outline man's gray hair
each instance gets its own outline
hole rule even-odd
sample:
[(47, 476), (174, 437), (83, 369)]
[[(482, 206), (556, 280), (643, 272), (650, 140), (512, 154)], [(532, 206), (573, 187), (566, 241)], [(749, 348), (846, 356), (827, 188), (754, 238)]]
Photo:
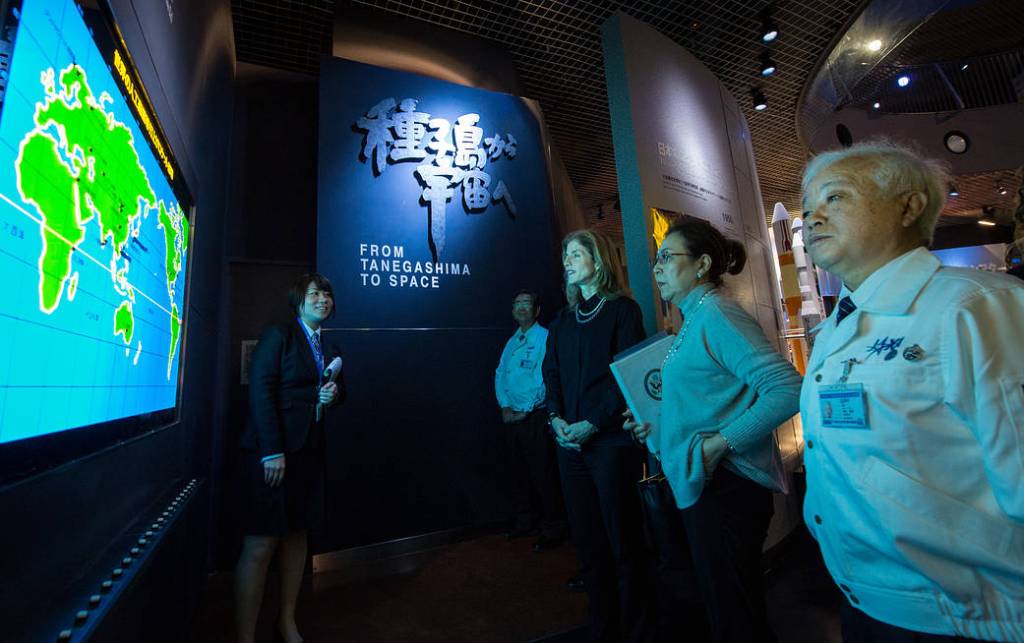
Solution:
[(874, 171), (869, 175), (886, 197), (895, 198), (908, 192), (922, 192), (926, 197), (926, 205), (917, 223), (920, 234), (925, 241), (930, 242), (940, 214), (946, 202), (946, 188), (948, 181), (948, 173), (945, 165), (939, 161), (925, 157), (909, 147), (886, 140), (872, 140), (841, 149), (825, 152), (814, 157), (806, 166), (801, 189), (806, 193), (807, 188), (820, 171), (838, 162), (853, 159), (862, 159), (873, 163)]

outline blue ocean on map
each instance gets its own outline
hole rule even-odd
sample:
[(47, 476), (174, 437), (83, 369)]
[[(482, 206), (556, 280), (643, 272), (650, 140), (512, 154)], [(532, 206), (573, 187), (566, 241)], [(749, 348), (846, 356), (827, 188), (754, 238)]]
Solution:
[[(114, 73), (96, 46), (74, 1), (24, 0), (0, 120), (0, 274), (5, 288), (0, 303), (0, 443), (116, 420), (175, 407), (178, 397), (180, 356), (184, 325), (172, 339), (172, 311), (184, 318), (187, 275), (188, 221), (177, 221), (180, 269), (169, 273), (165, 229), (160, 226), (158, 208), (146, 208), (119, 254), (110, 239), (101, 243), (99, 215), (81, 224), (85, 235), (71, 255), (70, 274), (51, 313), (42, 304), (40, 265), (44, 251), (43, 218), (36, 204), (24, 201), (19, 190), (17, 167), (20, 146), (36, 127), (34, 113), (47, 103), (46, 79), (55, 80), (59, 94), (61, 73), (75, 64), (81, 68), (87, 85), (113, 123), (126, 126), (153, 195), (175, 216), (181, 217), (178, 200), (126, 102)], [(102, 145), (85, 150), (68, 149), (61, 126), (52, 123), (42, 134), (62, 143), (58, 153), (70, 173), (76, 156), (80, 166), (91, 155), (102, 159)], [(117, 310), (130, 302), (131, 331), (114, 332)], [(55, 184), (54, 193), (65, 193)]]

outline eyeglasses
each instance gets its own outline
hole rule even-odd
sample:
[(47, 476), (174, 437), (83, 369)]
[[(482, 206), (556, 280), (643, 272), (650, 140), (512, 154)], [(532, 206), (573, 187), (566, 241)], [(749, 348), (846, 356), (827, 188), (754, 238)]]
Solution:
[(672, 257), (677, 256), (694, 256), (690, 253), (681, 252), (672, 252), (666, 249), (664, 249), (656, 253), (653, 259), (648, 262), (652, 269), (657, 265), (664, 265), (671, 261)]

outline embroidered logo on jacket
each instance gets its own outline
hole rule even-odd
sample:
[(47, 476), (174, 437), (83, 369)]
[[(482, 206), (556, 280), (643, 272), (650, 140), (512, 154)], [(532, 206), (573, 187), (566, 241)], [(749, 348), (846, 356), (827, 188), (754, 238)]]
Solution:
[(868, 357), (884, 354), (884, 360), (888, 361), (894, 359), (898, 354), (898, 349), (902, 343), (905, 337), (891, 338), (887, 336), (880, 339), (876, 339), (872, 345), (867, 348)]

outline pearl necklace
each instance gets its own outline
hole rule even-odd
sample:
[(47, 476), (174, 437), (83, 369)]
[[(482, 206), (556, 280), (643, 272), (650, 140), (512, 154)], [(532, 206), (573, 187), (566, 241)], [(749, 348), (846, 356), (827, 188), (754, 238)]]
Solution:
[(602, 297), (593, 310), (587, 313), (581, 313), (578, 306), (575, 311), (576, 319), (579, 324), (586, 324), (593, 320), (602, 309), (606, 301), (606, 297)]
[(687, 329), (692, 320), (694, 315), (703, 303), (706, 297), (713, 291), (709, 290), (701, 296), (693, 310), (687, 315), (683, 326), (666, 355), (663, 362), (662, 371), (673, 356), (678, 352)]

